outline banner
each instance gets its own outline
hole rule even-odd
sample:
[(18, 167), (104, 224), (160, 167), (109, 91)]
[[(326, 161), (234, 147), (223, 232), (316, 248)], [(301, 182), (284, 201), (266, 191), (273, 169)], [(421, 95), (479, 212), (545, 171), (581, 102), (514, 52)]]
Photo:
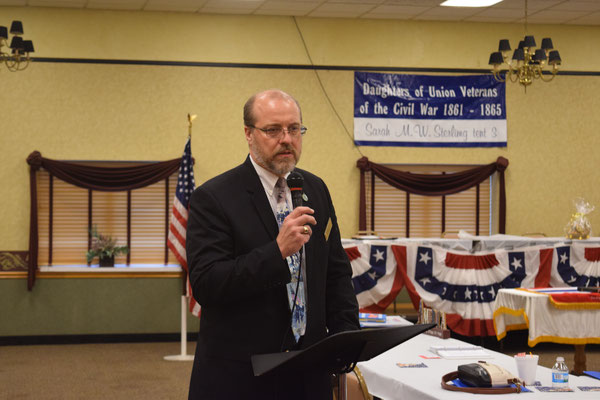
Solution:
[(356, 145), (385, 146), (441, 147), (507, 147), (506, 107), (505, 98), (505, 83), (496, 81), (493, 75), (448, 76), (408, 75), (355, 72), (354, 97), (354, 140)]

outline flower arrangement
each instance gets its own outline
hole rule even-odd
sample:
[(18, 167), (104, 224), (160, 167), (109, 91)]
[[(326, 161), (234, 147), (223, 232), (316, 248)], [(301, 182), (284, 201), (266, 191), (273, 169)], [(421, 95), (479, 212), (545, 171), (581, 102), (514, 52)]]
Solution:
[(130, 251), (127, 246), (117, 246), (116, 244), (117, 240), (112, 238), (113, 237), (99, 234), (96, 226), (94, 225), (90, 230), (90, 234), (92, 237), (92, 245), (90, 250), (86, 254), (87, 262), (89, 263), (96, 257), (98, 257), (100, 266), (114, 266), (114, 256), (121, 254), (126, 254)]

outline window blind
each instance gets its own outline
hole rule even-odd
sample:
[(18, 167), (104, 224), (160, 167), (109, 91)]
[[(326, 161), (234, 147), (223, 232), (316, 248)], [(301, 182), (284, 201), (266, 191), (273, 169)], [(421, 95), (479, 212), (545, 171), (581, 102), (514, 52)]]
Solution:
[[(439, 237), (444, 233), (456, 232), (464, 230), (472, 234), (490, 234), (490, 209), (492, 202), (491, 177), (475, 187), (455, 194), (443, 196), (425, 196), (407, 193), (391, 186), (370, 172), (366, 172), (365, 177), (367, 222), (369, 230), (381, 236), (404, 237)], [(472, 166), (444, 165), (408, 165), (386, 164), (385, 166), (393, 169), (424, 174), (448, 174), (472, 168)]]
[(130, 251), (128, 255), (119, 255), (115, 260), (115, 264), (155, 264), (176, 263), (175, 259), (166, 248), (166, 237), (169, 217), (177, 180), (177, 172), (167, 179), (146, 187), (129, 191), (109, 192), (83, 189), (53, 177), (42, 168), (38, 172), (38, 232), (39, 240), (38, 265), (87, 265), (85, 255), (90, 245), (88, 227), (96, 225), (99, 233), (117, 238), (117, 245), (128, 245)]

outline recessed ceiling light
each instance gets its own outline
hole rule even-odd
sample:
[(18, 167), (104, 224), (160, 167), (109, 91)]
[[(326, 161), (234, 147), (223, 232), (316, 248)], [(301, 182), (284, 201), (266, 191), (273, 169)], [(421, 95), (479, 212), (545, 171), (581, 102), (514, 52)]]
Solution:
[(498, 3), (503, 0), (447, 0), (439, 5), (442, 6), (457, 7), (487, 7)]

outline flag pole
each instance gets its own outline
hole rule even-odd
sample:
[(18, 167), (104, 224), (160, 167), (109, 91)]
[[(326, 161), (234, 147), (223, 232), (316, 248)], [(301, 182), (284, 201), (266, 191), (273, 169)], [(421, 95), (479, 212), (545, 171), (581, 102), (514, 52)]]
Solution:
[(196, 115), (192, 115), (188, 113), (188, 135), (191, 140), (192, 132), (192, 126), (193, 120), (198, 116)]
[[(171, 361), (193, 361), (195, 356), (187, 354), (187, 312), (188, 304), (187, 285), (187, 278), (185, 275), (183, 279), (184, 283), (184, 292), (181, 297), (180, 334), (180, 354), (164, 356), (164, 360)], [(193, 121), (197, 116), (187, 113), (188, 121), (188, 137), (191, 141), (192, 129), (192, 125)]]
[(180, 337), (181, 349), (181, 353), (177, 355), (172, 355), (164, 356), (164, 359), (168, 361), (193, 361), (195, 356), (187, 354), (187, 296), (182, 294), (181, 299), (181, 333)]

